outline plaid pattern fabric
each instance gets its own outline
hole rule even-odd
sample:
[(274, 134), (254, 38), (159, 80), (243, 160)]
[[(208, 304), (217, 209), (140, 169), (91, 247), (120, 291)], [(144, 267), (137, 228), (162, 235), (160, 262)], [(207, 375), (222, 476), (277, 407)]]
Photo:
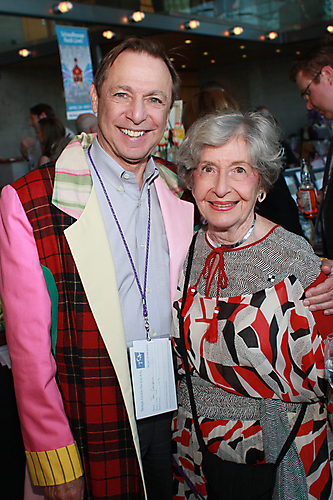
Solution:
[(13, 185), (17, 192), (33, 229), (41, 264), (50, 269), (54, 277), (59, 295), (58, 328), (58, 338), (56, 350), (56, 359), (58, 371), (58, 380), (69, 422), (82, 457), (87, 487), (85, 500), (100, 499), (131, 500), (144, 498), (142, 482), (130, 428), (120, 388), (113, 368), (89, 306), (84, 290), (64, 235), (64, 230), (74, 222), (73, 218), (62, 212), (51, 204), (54, 174), (54, 165), (49, 164), (29, 173), (17, 181)]

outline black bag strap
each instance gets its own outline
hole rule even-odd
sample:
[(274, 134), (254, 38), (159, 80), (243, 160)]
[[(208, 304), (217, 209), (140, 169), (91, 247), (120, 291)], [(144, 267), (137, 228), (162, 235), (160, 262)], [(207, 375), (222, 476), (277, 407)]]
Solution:
[[(198, 232), (193, 237), (189, 251), (189, 253), (184, 285), (181, 310), (179, 316), (180, 340), (184, 365), (192, 413), (195, 428), (200, 449), (203, 455), (208, 449), (203, 439), (202, 432), (200, 428), (194, 396), (188, 360), (187, 352), (185, 343), (184, 320), (182, 313), (185, 305), (191, 270), (196, 240)], [(306, 411), (307, 403), (302, 403), (301, 409), (295, 423), (282, 448), (275, 463), (275, 467), (277, 468), (283, 459), (297, 434), (303, 420)]]
[(183, 361), (184, 362), (185, 370), (186, 377), (190, 400), (195, 428), (201, 452), (203, 453), (207, 448), (204, 442), (201, 430), (199, 425), (197, 412), (194, 397), (189, 367), (186, 347), (185, 343), (184, 324), (184, 319), (182, 315), (183, 310), (185, 306), (186, 299), (189, 283), (196, 239), (198, 233), (196, 233), (193, 238), (189, 250), (188, 259), (183, 292), (182, 301), (182, 305), (179, 317), (180, 337)]

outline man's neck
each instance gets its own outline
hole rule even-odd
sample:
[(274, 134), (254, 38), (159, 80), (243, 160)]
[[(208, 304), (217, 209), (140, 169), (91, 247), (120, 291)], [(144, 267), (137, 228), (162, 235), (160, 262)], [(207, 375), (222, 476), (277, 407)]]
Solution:
[(126, 171), (134, 173), (138, 184), (141, 191), (144, 181), (144, 174), (149, 158), (145, 158), (137, 162), (132, 163), (128, 161), (124, 158), (117, 156), (110, 148), (106, 149), (99, 139), (97, 134), (97, 140), (101, 148), (121, 167)]

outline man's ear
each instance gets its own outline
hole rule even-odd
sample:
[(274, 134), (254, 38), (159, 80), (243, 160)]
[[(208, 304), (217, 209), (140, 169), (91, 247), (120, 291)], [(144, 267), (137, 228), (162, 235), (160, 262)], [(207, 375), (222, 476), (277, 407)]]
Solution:
[(98, 112), (98, 96), (96, 87), (93, 81), (90, 88), (90, 94), (92, 109), (95, 114), (99, 113)]

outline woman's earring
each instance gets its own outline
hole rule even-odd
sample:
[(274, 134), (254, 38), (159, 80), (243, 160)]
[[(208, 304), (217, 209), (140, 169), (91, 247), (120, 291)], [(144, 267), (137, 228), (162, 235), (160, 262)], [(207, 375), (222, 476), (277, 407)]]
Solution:
[(263, 191), (261, 191), (258, 197), (258, 201), (261, 202), (264, 200), (265, 196), (265, 192)]

